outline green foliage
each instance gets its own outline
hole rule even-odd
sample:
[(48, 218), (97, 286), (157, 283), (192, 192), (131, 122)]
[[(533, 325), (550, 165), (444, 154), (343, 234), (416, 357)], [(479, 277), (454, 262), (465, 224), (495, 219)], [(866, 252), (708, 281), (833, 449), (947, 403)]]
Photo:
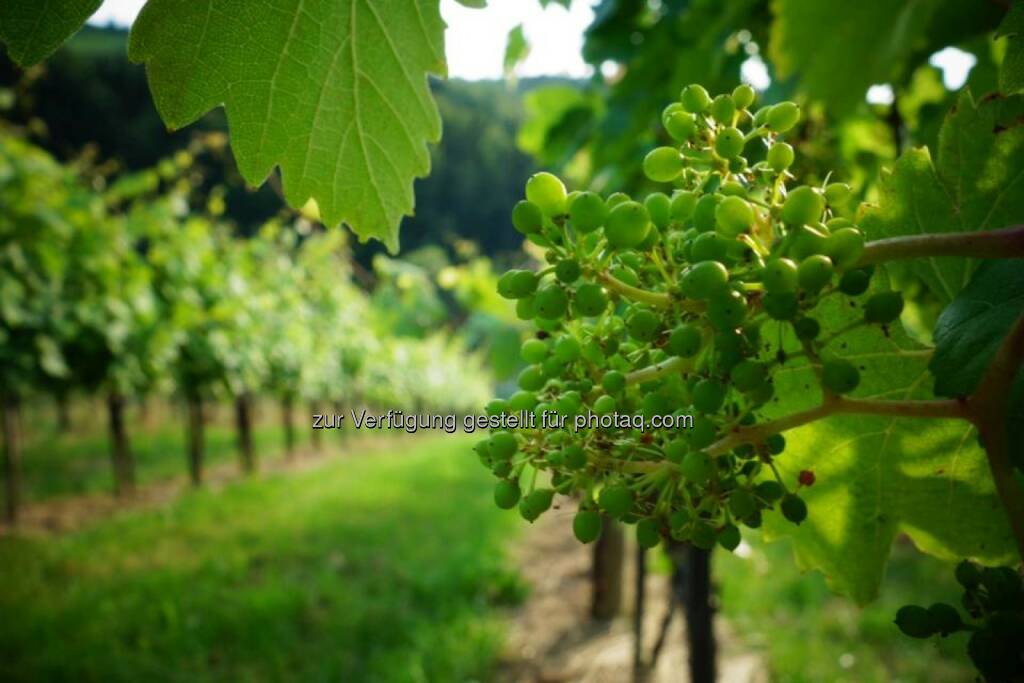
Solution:
[(1005, 36), (1008, 41), (1006, 52), (1000, 74), (1000, 86), (1004, 92), (1011, 93), (1024, 89), (1024, 3), (1019, 0), (1013, 0), (1011, 5), (997, 32), (998, 36)]
[(523, 26), (520, 24), (509, 31), (503, 59), (503, 68), (506, 76), (511, 76), (518, 65), (528, 57), (530, 50), (530, 46), (525, 37)]
[(51, 54), (73, 34), (79, 30), (85, 22), (102, 4), (102, 0), (43, 0), (39, 2), (5, 2), (0, 8), (0, 43), (6, 45), (8, 53), (18, 64), (26, 67), (36, 64)]

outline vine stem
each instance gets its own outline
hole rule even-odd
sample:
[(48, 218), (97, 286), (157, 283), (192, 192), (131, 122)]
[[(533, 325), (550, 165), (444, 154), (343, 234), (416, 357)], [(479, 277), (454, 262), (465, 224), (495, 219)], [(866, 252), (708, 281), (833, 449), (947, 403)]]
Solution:
[(650, 292), (630, 285), (605, 272), (598, 272), (597, 277), (608, 290), (614, 292), (627, 299), (661, 308), (668, 308), (676, 304), (684, 311), (699, 312), (703, 310), (703, 305), (696, 301), (681, 301), (664, 292)]
[(680, 357), (673, 357), (659, 363), (639, 369), (626, 374), (626, 381), (627, 385), (648, 382), (672, 374), (686, 370), (691, 365), (691, 361)]
[(926, 257), (954, 256), (964, 258), (1024, 258), (1024, 225), (1016, 225), (1001, 229), (984, 231), (952, 233), (934, 233), (896, 237), (868, 242), (856, 266), (862, 266), (890, 261)]

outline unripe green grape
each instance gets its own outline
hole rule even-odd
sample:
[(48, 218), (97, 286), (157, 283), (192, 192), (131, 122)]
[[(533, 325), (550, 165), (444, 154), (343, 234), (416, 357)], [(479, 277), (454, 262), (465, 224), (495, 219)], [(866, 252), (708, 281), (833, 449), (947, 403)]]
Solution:
[(793, 322), (794, 331), (799, 340), (809, 341), (817, 338), (820, 333), (820, 324), (813, 318), (805, 317)]
[(553, 489), (547, 488), (537, 488), (530, 492), (523, 500), (532, 510), (536, 511), (538, 515), (548, 510), (552, 504), (554, 493)]
[(693, 217), (694, 227), (700, 232), (709, 232), (715, 230), (717, 222), (715, 216), (715, 211), (720, 198), (712, 194), (706, 194), (699, 198), (694, 208)]
[(730, 378), (734, 386), (739, 390), (743, 392), (748, 392), (760, 388), (767, 380), (767, 371), (764, 365), (752, 360), (746, 359), (734, 366), (730, 372)]
[(618, 371), (610, 370), (603, 376), (601, 384), (605, 391), (611, 394), (617, 393), (623, 390), (626, 385), (626, 378), (624, 374)]
[(539, 207), (544, 214), (550, 217), (565, 213), (567, 196), (566, 188), (558, 177), (548, 172), (539, 172), (530, 177), (526, 184), (526, 198)]
[(748, 310), (745, 298), (736, 291), (729, 290), (723, 293), (714, 294), (708, 299), (707, 310), (708, 318), (714, 327), (720, 330), (732, 329), (741, 325), (746, 318)]
[(660, 228), (664, 228), (668, 226), (671, 219), (671, 201), (668, 196), (663, 193), (657, 192), (647, 196), (643, 204), (647, 210), (654, 225)]
[(527, 391), (538, 391), (543, 388), (545, 381), (545, 376), (538, 366), (529, 366), (521, 371), (517, 379), (517, 382), (520, 388)]
[(725, 196), (734, 196), (744, 198), (747, 196), (747, 188), (742, 184), (736, 181), (727, 181), (720, 186), (718, 191)]
[(692, 545), (703, 550), (710, 551), (714, 546), (717, 540), (717, 534), (715, 530), (709, 523), (701, 521), (694, 525), (691, 536), (690, 541)]
[(577, 312), (586, 317), (591, 317), (599, 315), (608, 307), (608, 299), (601, 287), (592, 283), (586, 283), (581, 285), (576, 289), (574, 302)]
[(876, 324), (888, 324), (898, 319), (902, 312), (904, 305), (902, 294), (894, 291), (876, 293), (868, 299), (864, 307), (864, 318), (866, 322)]
[(766, 124), (767, 120), (767, 116), (771, 109), (771, 105), (766, 105), (759, 108), (754, 114), (752, 123), (755, 128), (758, 128)]
[(644, 310), (638, 310), (628, 317), (626, 321), (626, 328), (630, 336), (635, 339), (642, 342), (649, 342), (655, 339), (660, 332), (660, 317), (650, 311)]
[(865, 242), (863, 233), (858, 229), (851, 227), (845, 227), (834, 231), (826, 238), (825, 251), (839, 269), (846, 269), (852, 267), (861, 257), (863, 253)]
[(847, 183), (830, 183), (825, 187), (824, 192), (825, 198), (829, 205), (834, 206), (838, 206), (848, 202), (852, 194), (852, 189)]
[(512, 212), (512, 223), (516, 230), (525, 235), (539, 232), (543, 225), (543, 214), (539, 206), (532, 202), (523, 200), (516, 203)]
[(706, 111), (711, 103), (711, 99), (706, 89), (702, 86), (698, 84), (692, 84), (687, 86), (681, 91), (680, 100), (683, 107), (686, 111), (696, 114)]
[(736, 108), (741, 110), (746, 109), (755, 102), (756, 94), (753, 88), (749, 85), (745, 84), (741, 84), (732, 90), (732, 99)]
[(620, 192), (616, 192), (609, 196), (606, 202), (607, 209), (610, 211), (619, 205), (625, 202), (631, 201), (631, 198), (626, 193)]
[(727, 524), (717, 533), (717, 542), (721, 547), (730, 552), (734, 551), (739, 545), (741, 541), (741, 534), (739, 529), (735, 526), (731, 524)]
[(747, 201), (737, 196), (726, 196), (718, 205), (715, 210), (716, 222), (718, 232), (724, 236), (734, 238), (750, 229), (754, 225), (755, 217), (753, 209)]
[(772, 319), (784, 321), (793, 319), (799, 314), (799, 300), (794, 292), (767, 292), (762, 300), (762, 305), (764, 310)]
[(705, 484), (711, 477), (715, 468), (714, 464), (710, 457), (705, 453), (698, 451), (692, 451), (685, 456), (680, 464), (679, 470), (683, 477), (694, 484), (701, 485)]
[(514, 434), (504, 431), (499, 431), (491, 435), (488, 444), (488, 451), (493, 458), (500, 460), (506, 460), (511, 458), (518, 450), (518, 443)]
[(523, 342), (520, 348), (520, 356), (525, 362), (533, 364), (541, 363), (547, 357), (548, 351), (548, 347), (546, 343), (540, 339), (532, 338)]
[(564, 373), (565, 367), (565, 362), (559, 357), (552, 355), (541, 364), (541, 372), (545, 378), (558, 378)]
[(554, 357), (564, 363), (569, 363), (578, 359), (581, 354), (581, 347), (579, 343), (575, 338), (567, 336), (560, 339), (556, 342), (553, 351)]
[(737, 174), (742, 174), (747, 170), (748, 164), (745, 158), (741, 156), (730, 158), (727, 165), (729, 172)]
[(766, 292), (792, 292), (796, 290), (798, 285), (798, 268), (796, 263), (787, 258), (777, 258), (768, 261), (761, 273), (762, 281)]
[(774, 142), (767, 152), (766, 159), (770, 167), (775, 171), (779, 173), (783, 172), (791, 166), (795, 158), (794, 150), (789, 144), (782, 142)]
[(634, 497), (632, 490), (625, 486), (617, 485), (611, 485), (603, 488), (598, 497), (598, 504), (606, 513), (615, 518), (620, 518), (625, 516), (631, 512), (633, 507)]
[(497, 398), (488, 402), (485, 407), (486, 414), (490, 416), (499, 415), (507, 411), (508, 403), (503, 399), (497, 399)]
[(842, 274), (838, 285), (841, 292), (849, 296), (858, 296), (869, 290), (871, 274), (867, 271), (863, 269), (857, 269), (855, 270), (850, 270)]
[(555, 284), (549, 284), (537, 291), (535, 299), (535, 304), (537, 315), (541, 318), (552, 320), (560, 319), (565, 314), (568, 303), (568, 299), (564, 290), (559, 286)]
[(681, 142), (686, 142), (692, 137), (696, 130), (696, 120), (694, 114), (680, 110), (663, 119), (663, 125), (670, 136), (675, 140)]
[(695, 449), (703, 449), (715, 442), (717, 435), (717, 429), (712, 421), (702, 418), (698, 420), (695, 420), (692, 428), (688, 430), (686, 437), (691, 447)]
[(588, 544), (598, 539), (601, 533), (602, 526), (600, 514), (595, 511), (587, 510), (581, 510), (575, 516), (573, 522), (573, 532), (575, 536), (581, 543)]
[(513, 298), (521, 298), (532, 295), (537, 289), (539, 279), (535, 273), (525, 270), (516, 270), (511, 276), (509, 288)]
[(694, 409), (704, 413), (715, 413), (720, 409), (724, 401), (727, 392), (727, 388), (724, 384), (713, 379), (702, 379), (694, 386), (692, 396)]
[(605, 202), (597, 193), (586, 191), (579, 194), (569, 207), (569, 214), (571, 222), (574, 228), (581, 233), (589, 233), (603, 225), (609, 212)]
[(679, 176), (684, 166), (684, 160), (678, 149), (671, 147), (658, 147), (648, 153), (643, 160), (643, 171), (648, 178), (656, 182), (670, 182)]
[(830, 258), (821, 254), (810, 256), (802, 261), (798, 268), (798, 280), (801, 288), (808, 292), (815, 293), (819, 291), (830, 282), (835, 269)]
[(758, 509), (756, 501), (752, 494), (744, 489), (734, 489), (730, 495), (729, 500), (729, 509), (736, 518), (743, 519), (751, 515)]
[(730, 127), (722, 130), (715, 139), (715, 150), (718, 155), (726, 159), (729, 159), (740, 155), (745, 145), (744, 137), (741, 131), (734, 127)]
[(548, 452), (546, 459), (548, 464), (554, 467), (561, 467), (564, 463), (564, 453), (560, 450)]
[(587, 457), (582, 447), (576, 444), (573, 444), (566, 447), (563, 451), (564, 459), (567, 467), (574, 470), (583, 469), (587, 464)]
[(812, 255), (824, 253), (827, 243), (827, 237), (816, 229), (806, 225), (802, 225), (795, 228), (793, 240), (790, 249), (790, 256), (798, 261), (802, 260)]
[(664, 450), (665, 458), (669, 461), (677, 464), (681, 462), (689, 450), (688, 444), (681, 438), (671, 440), (666, 443), (663, 449)]
[(508, 400), (510, 412), (528, 411), (533, 410), (537, 403), (537, 398), (535, 393), (528, 391), (521, 390), (512, 394)]
[(684, 273), (681, 283), (684, 291), (694, 298), (706, 299), (723, 291), (729, 281), (729, 273), (725, 266), (717, 261), (703, 261), (690, 266)]
[(555, 274), (558, 279), (566, 284), (570, 284), (576, 281), (581, 276), (581, 269), (578, 261), (574, 259), (564, 259), (558, 263), (555, 270)]
[(713, 119), (723, 125), (731, 125), (736, 112), (736, 105), (730, 95), (723, 94), (714, 98), (710, 106), (710, 113)]
[(915, 605), (905, 605), (897, 611), (895, 622), (901, 632), (910, 637), (921, 639), (929, 638), (937, 633), (933, 619), (926, 608)]
[(652, 519), (646, 518), (639, 521), (636, 526), (636, 534), (637, 542), (640, 547), (648, 549), (656, 547), (661, 542), (661, 535), (659, 527), (656, 521)]
[(846, 394), (853, 390), (859, 385), (860, 379), (859, 370), (851, 363), (843, 359), (827, 360), (822, 364), (821, 377), (822, 383), (825, 388), (837, 394)]
[(663, 126), (667, 124), (668, 119), (674, 114), (678, 112), (684, 112), (683, 106), (680, 102), (676, 101), (667, 105), (663, 110), (661, 115), (661, 119)]
[(688, 220), (693, 216), (698, 200), (698, 195), (691, 191), (684, 191), (680, 190), (673, 193), (671, 200), (671, 213), (672, 219), (680, 222), (684, 222)]
[(616, 405), (615, 399), (611, 396), (607, 395), (602, 395), (595, 400), (593, 406), (594, 413), (601, 415), (613, 413), (615, 411)]
[(511, 461), (496, 461), (492, 463), (491, 470), (494, 475), (500, 478), (506, 478), (512, 473), (512, 465)]
[(495, 485), (494, 494), (494, 501), (497, 506), (502, 509), (511, 509), (519, 502), (521, 494), (519, 487), (514, 481), (502, 480)]
[(798, 106), (792, 102), (783, 102), (771, 107), (767, 114), (766, 123), (773, 131), (781, 133), (788, 131), (796, 125), (800, 118), (800, 111)]
[(519, 320), (528, 320), (533, 319), (536, 315), (536, 313), (533, 296), (528, 296), (519, 299), (516, 304), (516, 315)]
[(777, 481), (771, 480), (766, 480), (755, 485), (755, 492), (758, 497), (769, 503), (774, 502), (782, 498), (785, 493), (784, 488)]
[(650, 218), (646, 208), (638, 202), (628, 201), (620, 204), (611, 210), (605, 225), (605, 236), (610, 246), (617, 249), (634, 247), (641, 243), (647, 235), (650, 228)]
[(963, 627), (963, 622), (959, 613), (953, 606), (945, 603), (933, 603), (927, 610), (933, 626), (939, 634), (946, 636), (958, 631)]
[(507, 299), (513, 299), (517, 298), (513, 294), (513, 290), (514, 288), (512, 283), (516, 271), (508, 271), (501, 275), (498, 280), (496, 288), (500, 296)]
[(667, 345), (667, 349), (674, 355), (686, 358), (694, 357), (700, 350), (703, 344), (703, 340), (701, 331), (699, 327), (693, 324), (687, 323), (683, 323), (675, 328), (670, 335)]
[(963, 560), (957, 566), (955, 570), (955, 576), (957, 580), (964, 588), (971, 589), (976, 587), (981, 583), (982, 577), (982, 573), (980, 567), (969, 560)]
[(719, 236), (716, 232), (700, 233), (691, 243), (691, 259), (693, 262), (708, 261), (723, 261), (726, 259), (728, 250), (728, 242)]
[(820, 219), (825, 207), (825, 200), (815, 189), (808, 186), (799, 186), (789, 193), (783, 205), (781, 215), (784, 222), (793, 225), (805, 225), (817, 223)]
[(780, 507), (784, 517), (789, 521), (798, 525), (806, 519), (807, 515), (807, 507), (805, 502), (798, 496), (794, 494), (786, 494), (781, 501)]

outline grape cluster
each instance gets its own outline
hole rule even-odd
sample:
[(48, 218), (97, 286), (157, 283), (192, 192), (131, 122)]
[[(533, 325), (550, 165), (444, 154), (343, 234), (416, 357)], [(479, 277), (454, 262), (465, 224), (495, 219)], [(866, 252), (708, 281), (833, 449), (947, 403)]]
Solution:
[[(513, 226), (544, 251), (547, 265), (538, 272), (516, 269), (501, 275), (497, 292), (516, 303), (517, 316), (536, 325), (536, 335), (522, 344), (521, 357), (528, 365), (518, 378), (519, 392), (487, 404), (488, 414), (530, 412), (567, 417), (564, 428), (497, 430), (475, 446), (480, 459), (499, 478), (494, 501), (532, 521), (551, 506), (554, 493), (578, 494), (581, 503), (572, 528), (582, 543), (598, 538), (602, 514), (636, 526), (638, 542), (650, 548), (666, 536), (708, 549), (717, 544), (731, 550), (741, 542), (741, 526), (757, 528), (765, 510), (778, 508), (789, 521), (800, 524), (808, 513), (799, 491), (814, 482), (813, 472), (794, 482), (784, 482), (773, 464), (787, 446), (780, 433), (721, 452), (718, 442), (738, 428), (763, 422), (762, 409), (774, 394), (773, 374), (785, 359), (770, 356), (760, 335), (767, 320), (790, 326), (816, 368), (824, 391), (839, 395), (853, 391), (861, 380), (855, 364), (826, 352), (815, 308), (825, 297), (861, 297), (868, 289), (873, 270), (857, 266), (865, 240), (848, 215), (852, 189), (841, 182), (814, 186), (793, 184), (794, 149), (779, 138), (798, 123), (801, 111), (792, 101), (752, 110), (756, 93), (747, 85), (713, 98), (700, 85), (690, 85), (664, 111), (660, 120), (674, 144), (653, 149), (642, 162), (647, 178), (672, 187), (637, 199), (619, 191), (606, 197), (590, 191), (567, 191), (559, 177), (543, 172), (532, 176), (512, 213)], [(638, 429), (635, 421), (575, 430), (575, 416), (586, 415), (692, 416), (692, 424), (662, 429)], [(904, 303), (897, 292), (866, 296), (863, 324), (888, 324), (899, 317)]]
[(946, 603), (936, 603), (926, 608), (918, 605), (905, 605), (897, 613), (895, 622), (902, 632), (911, 637), (924, 639), (937, 635), (944, 637), (957, 632), (970, 632), (967, 648), (968, 654), (978, 670), (989, 683), (1008, 683), (1024, 679), (1024, 582), (1015, 569), (1007, 567), (981, 567), (969, 561), (963, 561), (955, 568), (956, 579), (964, 589), (962, 604), (969, 618), (963, 619), (958, 609)]

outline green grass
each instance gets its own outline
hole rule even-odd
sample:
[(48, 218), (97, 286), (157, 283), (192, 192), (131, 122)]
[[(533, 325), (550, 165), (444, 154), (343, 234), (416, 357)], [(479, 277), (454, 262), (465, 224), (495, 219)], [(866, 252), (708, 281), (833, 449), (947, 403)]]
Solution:
[(903, 636), (892, 622), (899, 607), (909, 603), (928, 605), (939, 600), (959, 606), (960, 596), (951, 565), (921, 554), (908, 544), (897, 542), (879, 598), (861, 609), (850, 600), (833, 595), (820, 572), (801, 573), (795, 566), (788, 543), (763, 544), (755, 536), (749, 558), (722, 552), (715, 553), (715, 571), (720, 584), (722, 608), (734, 631), (748, 646), (763, 652), (773, 681), (785, 683), (889, 681), (934, 683), (974, 680), (965, 653), (966, 635), (922, 641)]
[(488, 477), (460, 437), (405, 441), (393, 453), (334, 459), (312, 469), (235, 483), (220, 492), (199, 491), (188, 494), (163, 510), (125, 513), (83, 531), (56, 537), (0, 537), (0, 681), (275, 681), (465, 681), (486, 679), (501, 645), (501, 630), (494, 616), (494, 605), (522, 599), (523, 588), (505, 560), (504, 547), (517, 525), (514, 517), (493, 507)]

